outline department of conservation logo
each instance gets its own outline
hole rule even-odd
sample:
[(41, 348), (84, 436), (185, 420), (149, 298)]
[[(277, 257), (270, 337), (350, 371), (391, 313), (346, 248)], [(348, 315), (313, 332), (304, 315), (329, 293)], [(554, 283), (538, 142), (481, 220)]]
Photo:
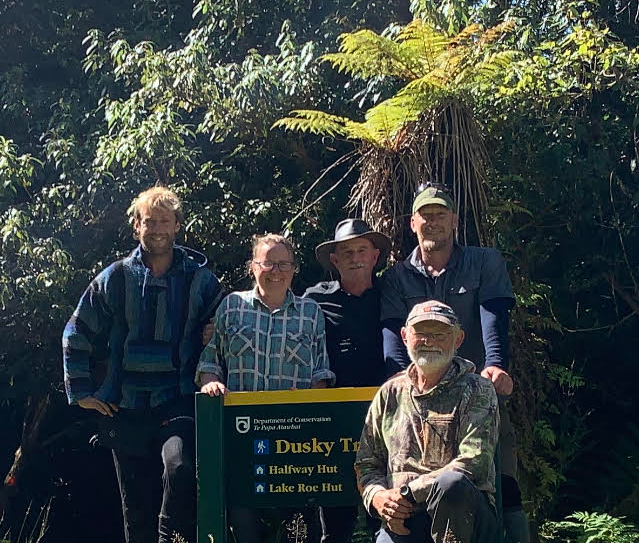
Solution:
[(236, 429), (238, 433), (243, 434), (247, 433), (250, 429), (250, 416), (236, 416), (235, 425)]

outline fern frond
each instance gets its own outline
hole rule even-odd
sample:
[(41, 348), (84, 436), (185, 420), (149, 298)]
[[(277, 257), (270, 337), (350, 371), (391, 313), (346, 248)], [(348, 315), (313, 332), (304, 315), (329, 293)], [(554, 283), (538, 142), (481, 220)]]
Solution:
[(472, 49), (467, 47), (450, 46), (443, 50), (436, 59), (435, 65), (432, 71), (432, 77), (438, 77), (442, 82), (442, 84), (449, 84), (457, 79), (460, 73), (467, 64), (472, 64), (471, 58), (472, 54)]
[(332, 137), (339, 136), (353, 140), (358, 140), (376, 145), (383, 145), (383, 136), (363, 123), (354, 121), (345, 117), (338, 116), (315, 110), (295, 110), (290, 113), (295, 117), (287, 117), (280, 119), (273, 124), (271, 128), (283, 128), (286, 130), (330, 136)]
[(392, 98), (393, 102), (387, 101), (383, 102), (368, 110), (367, 115), (367, 124), (371, 130), (378, 133), (380, 141), (392, 142), (394, 137), (406, 123), (417, 119), (419, 113), (417, 107), (406, 107), (406, 104), (397, 104), (396, 98)]
[(360, 123), (349, 121), (346, 124), (347, 135), (348, 139), (358, 140), (364, 143), (369, 143), (376, 147), (384, 147), (388, 142), (387, 134), (382, 130), (378, 130), (366, 123)]
[(399, 53), (406, 64), (411, 66), (412, 70), (420, 77), (431, 71), (437, 64), (437, 59), (442, 52), (445, 51), (449, 44), (448, 38), (442, 33), (437, 31), (434, 27), (420, 19), (415, 19), (402, 30), (397, 39), (399, 46)]
[(639, 529), (636, 525), (626, 522), (624, 517), (615, 517), (605, 513), (576, 512), (565, 518), (570, 519), (575, 519), (579, 522), (586, 538), (584, 543), (632, 543), (636, 542), (639, 535)]
[(518, 61), (523, 56), (518, 51), (500, 51), (490, 55), (485, 59), (474, 66), (473, 80), (480, 82), (483, 80), (493, 83), (510, 72)]
[(373, 131), (378, 133), (388, 141), (392, 141), (396, 134), (408, 123), (417, 120), (424, 110), (437, 103), (443, 91), (435, 91), (428, 93), (421, 92), (418, 88), (413, 87), (404, 89), (393, 97), (384, 101), (367, 111), (366, 116), (366, 125)]
[(446, 74), (445, 74), (439, 70), (433, 70), (433, 71), (418, 79), (413, 80), (397, 93), (397, 95), (408, 94), (412, 95), (418, 93), (426, 96), (431, 95), (435, 95), (439, 97), (443, 96), (447, 94), (453, 95), (456, 90), (447, 85)]
[(347, 118), (338, 116), (315, 110), (295, 110), (290, 113), (296, 117), (286, 117), (278, 120), (273, 124), (271, 128), (283, 128), (287, 130), (320, 135), (337, 136), (347, 136), (346, 122), (352, 122)]
[(367, 78), (381, 75), (399, 77), (405, 79), (411, 79), (415, 76), (410, 66), (406, 65), (398, 44), (394, 41), (381, 36), (370, 30), (362, 30), (352, 33), (343, 34), (339, 37), (340, 43), (340, 52), (327, 54), (319, 58), (324, 61), (330, 62), (333, 67), (339, 71), (351, 75)]
[(497, 204), (495, 204), (489, 207), (489, 212), (499, 214), (506, 213), (512, 215), (519, 213), (526, 214), (532, 217), (534, 215), (530, 210), (511, 201), (502, 200)]

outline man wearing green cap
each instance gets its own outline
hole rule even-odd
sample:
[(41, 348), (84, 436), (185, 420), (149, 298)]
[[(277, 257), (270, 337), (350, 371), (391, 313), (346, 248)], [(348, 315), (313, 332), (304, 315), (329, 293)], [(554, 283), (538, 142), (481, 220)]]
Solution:
[[(450, 305), (458, 316), (467, 337), (459, 349), (459, 356), (471, 360), (484, 377), (492, 381), (498, 395), (507, 396), (512, 392), (513, 382), (507, 372), (509, 311), (514, 305), (513, 289), (501, 254), (493, 248), (467, 247), (457, 244), (455, 237), (458, 220), (453, 201), (442, 185), (428, 184), (414, 199), (410, 221), (411, 229), (417, 236), (418, 244), (406, 260), (398, 263), (386, 272), (382, 282), (381, 317), (384, 340), (384, 354), (388, 373), (391, 375), (408, 367), (409, 361), (401, 336), (401, 328), (412, 307), (427, 300), (435, 299)], [(516, 460), (513, 430), (506, 413), (502, 410), (502, 432), (500, 438), (503, 463), (502, 478), (504, 518), (508, 543), (527, 543), (529, 539), (527, 521), (522, 509), (520, 493), (516, 480)]]

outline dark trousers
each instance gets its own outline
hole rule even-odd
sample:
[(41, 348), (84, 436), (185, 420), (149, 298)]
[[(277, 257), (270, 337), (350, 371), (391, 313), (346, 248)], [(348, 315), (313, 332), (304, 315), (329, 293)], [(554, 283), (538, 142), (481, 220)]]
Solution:
[(485, 494), (479, 491), (469, 479), (459, 472), (447, 471), (437, 476), (426, 502), (426, 511), (417, 513), (403, 523), (411, 532), (407, 535), (398, 535), (385, 528), (380, 529), (376, 543), (444, 543), (452, 540), (458, 543), (489, 543), (493, 538), (497, 525), (495, 511)]
[[(229, 523), (233, 534), (229, 540), (234, 543), (263, 543), (270, 536), (278, 534), (277, 541), (305, 541), (309, 543), (316, 541), (317, 527), (315, 522), (316, 516), (315, 509), (310, 507), (299, 509), (284, 508), (280, 509), (269, 509), (238, 507), (232, 507), (228, 509)], [(301, 514), (303, 524), (296, 522), (295, 516)]]
[[(186, 409), (178, 409), (172, 414), (165, 412), (151, 417), (150, 424), (157, 423), (158, 430), (152, 441), (148, 454), (144, 455), (126, 453), (121, 450), (113, 449), (113, 457), (122, 500), (125, 534), (127, 543), (171, 543), (176, 533), (180, 535), (190, 542), (195, 542), (196, 522), (195, 445), (194, 420), (192, 416), (184, 413), (188, 411), (188, 405)], [(158, 522), (158, 501), (155, 493), (159, 486), (161, 490), (161, 503)], [(159, 467), (162, 471), (161, 485), (159, 485)]]
[(345, 506), (343, 507), (319, 507), (319, 515), (322, 532), (321, 543), (350, 543), (357, 518), (358, 512), (357, 506)]
[[(352, 538), (358, 515), (358, 506), (344, 506), (340, 507), (319, 507), (319, 515), (322, 533), (321, 539), (321, 543), (350, 543)], [(379, 530), (380, 523), (379, 519), (374, 518), (366, 513), (366, 526), (368, 534), (373, 534)]]

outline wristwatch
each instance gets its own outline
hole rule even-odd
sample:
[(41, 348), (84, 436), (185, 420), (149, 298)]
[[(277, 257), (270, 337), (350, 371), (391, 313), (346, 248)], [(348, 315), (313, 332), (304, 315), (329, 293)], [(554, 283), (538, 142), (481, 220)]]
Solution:
[(400, 487), (400, 495), (412, 504), (416, 504), (416, 501), (413, 494), (411, 489), (410, 488), (407, 484), (405, 484)]

